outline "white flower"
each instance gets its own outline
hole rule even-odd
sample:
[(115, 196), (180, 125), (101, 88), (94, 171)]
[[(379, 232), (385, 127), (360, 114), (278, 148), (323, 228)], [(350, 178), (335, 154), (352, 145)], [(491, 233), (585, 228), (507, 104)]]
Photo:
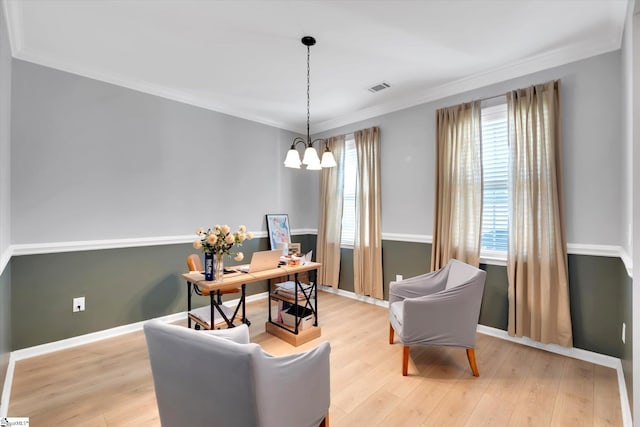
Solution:
[(193, 242), (193, 246), (195, 249), (199, 249), (202, 248), (202, 244), (200, 240), (197, 240)]
[(221, 229), (220, 225), (216, 224), (215, 226), (214, 224), (214, 230), (217, 231)]
[(239, 231), (242, 233), (246, 232), (246, 228), (245, 225), (240, 225), (239, 227)]
[(231, 244), (233, 244), (235, 241), (234, 235), (228, 234), (225, 238), (226, 243)]
[(216, 244), (218, 239), (216, 235), (215, 234), (211, 234), (209, 235), (208, 235), (206, 240), (208, 244), (214, 245)]
[(229, 233), (230, 231), (230, 227), (227, 225), (223, 225), (221, 228), (222, 231), (225, 235)]
[(201, 235), (205, 233), (204, 232), (203, 228), (198, 228), (197, 233), (197, 235)]
[(244, 256), (242, 252), (238, 252), (234, 258), (235, 261), (239, 262), (243, 260), (244, 258)]
[(253, 238), (253, 234), (252, 232), (248, 232), (246, 235), (246, 237), (249, 241), (250, 240)]
[(246, 239), (246, 238), (245, 234), (241, 233), (238, 233), (237, 236), (238, 241), (241, 243)]

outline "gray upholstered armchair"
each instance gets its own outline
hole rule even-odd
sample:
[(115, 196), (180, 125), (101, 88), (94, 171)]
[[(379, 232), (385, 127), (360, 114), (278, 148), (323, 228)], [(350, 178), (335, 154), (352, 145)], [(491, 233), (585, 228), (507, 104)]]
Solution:
[(249, 343), (249, 331), (246, 325), (224, 330), (199, 331), (151, 320), (144, 325), (161, 423), (164, 427), (183, 426), (262, 426), (266, 427), (279, 426), (302, 427), (328, 425), (327, 417), (330, 400), (329, 343), (325, 342), (304, 353), (275, 357), (264, 352), (258, 344)]
[(389, 294), (389, 316), (390, 322), (389, 343), (394, 344), (394, 330), (403, 345), (403, 360), (402, 373), (406, 377), (408, 369), (409, 348), (413, 345), (452, 346), (466, 348), (468, 360), (474, 376), (479, 375), (476, 363), (474, 350), (478, 320), (485, 282), (486, 272), (454, 259), (452, 259), (440, 270), (400, 281), (390, 283)]

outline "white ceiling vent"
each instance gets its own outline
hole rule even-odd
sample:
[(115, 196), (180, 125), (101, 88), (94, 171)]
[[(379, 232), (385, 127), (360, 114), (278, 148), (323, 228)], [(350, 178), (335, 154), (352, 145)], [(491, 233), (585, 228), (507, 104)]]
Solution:
[(373, 93), (375, 93), (381, 91), (390, 87), (390, 84), (386, 82), (382, 82), (375, 85), (371, 86), (368, 90)]

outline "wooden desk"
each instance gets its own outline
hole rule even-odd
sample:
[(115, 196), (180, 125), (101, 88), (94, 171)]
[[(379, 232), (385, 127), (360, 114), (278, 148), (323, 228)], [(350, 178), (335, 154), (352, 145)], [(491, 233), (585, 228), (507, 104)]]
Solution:
[[(238, 272), (226, 274), (221, 282), (206, 281), (203, 274), (196, 272), (185, 273), (181, 276), (187, 281), (188, 317), (188, 324), (190, 328), (192, 319), (198, 325), (206, 329), (212, 329), (218, 326), (234, 327), (233, 323), (240, 309), (242, 310), (241, 317), (243, 323), (247, 323), (245, 302), (246, 290), (246, 285), (270, 279), (293, 275), (295, 283), (299, 286), (298, 274), (304, 272), (316, 272), (309, 295), (313, 295), (314, 303), (312, 307), (308, 297), (303, 303), (313, 311), (315, 317), (314, 326), (300, 331), (297, 323), (292, 329), (283, 324), (273, 321), (271, 315), (271, 298), (278, 299), (271, 293), (271, 285), (269, 289), (269, 318), (265, 326), (266, 331), (296, 346), (320, 336), (322, 331), (318, 325), (317, 294), (317, 270), (321, 263), (312, 262), (304, 265), (288, 266), (282, 266), (278, 268), (254, 273), (242, 273)], [(242, 290), (239, 303), (234, 310), (217, 302), (215, 297), (218, 290), (231, 289), (237, 288), (240, 285)], [(192, 294), (195, 290), (197, 294), (211, 297), (209, 309), (203, 308), (192, 311)], [(202, 319), (204, 314), (208, 315), (208, 322)], [(298, 300), (296, 295), (295, 304)]]

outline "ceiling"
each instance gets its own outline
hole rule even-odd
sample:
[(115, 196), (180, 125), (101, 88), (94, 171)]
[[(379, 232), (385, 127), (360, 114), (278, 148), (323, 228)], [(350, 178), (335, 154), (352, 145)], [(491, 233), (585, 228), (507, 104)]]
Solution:
[[(314, 1), (112, 0), (4, 0), (13, 57), (290, 130), (306, 132), (306, 50), (299, 38), (312, 34), (318, 42), (311, 50), (311, 133), (321, 131), (482, 86), (620, 48), (628, 4), (627, 0), (565, 0), (343, 1)], [(392, 87), (373, 94), (367, 88), (384, 81)]]

